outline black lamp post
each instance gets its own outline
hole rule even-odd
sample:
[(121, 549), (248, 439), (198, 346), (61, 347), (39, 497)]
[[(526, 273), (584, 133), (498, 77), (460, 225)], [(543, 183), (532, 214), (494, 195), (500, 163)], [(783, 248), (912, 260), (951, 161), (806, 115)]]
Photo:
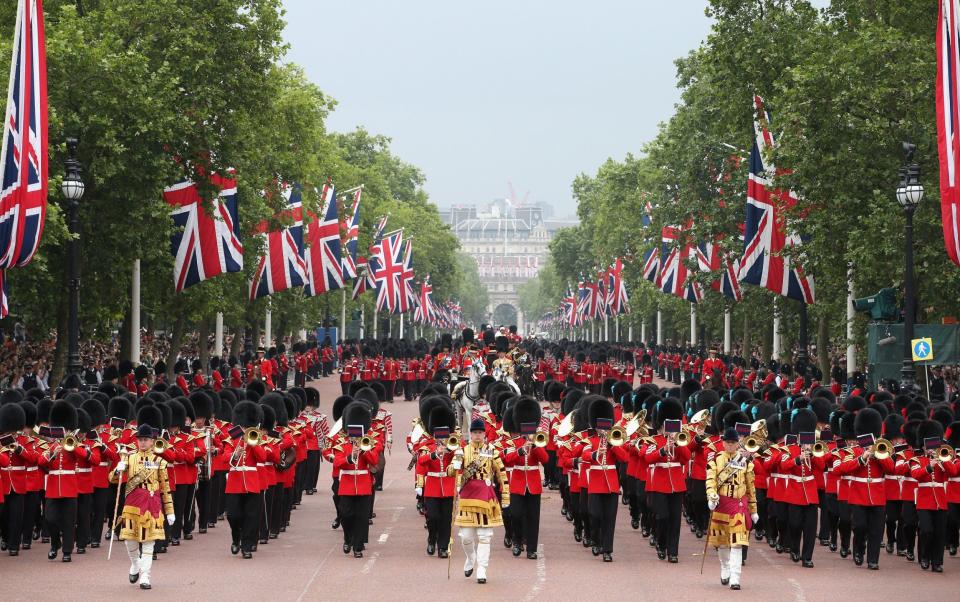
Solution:
[(904, 142), (903, 147), (905, 155), (905, 166), (899, 170), (900, 182), (896, 192), (897, 201), (903, 209), (906, 218), (905, 227), (905, 253), (904, 286), (905, 313), (904, 320), (903, 365), (901, 371), (901, 389), (905, 390), (915, 385), (916, 372), (912, 358), (912, 347), (911, 342), (914, 336), (915, 307), (913, 241), (913, 215), (923, 196), (924, 190), (919, 180), (921, 172), (919, 165), (912, 161), (916, 145)]
[(82, 166), (76, 156), (78, 142), (77, 138), (67, 138), (68, 157), (65, 163), (66, 175), (63, 180), (61, 190), (67, 202), (68, 216), (68, 230), (71, 237), (67, 249), (69, 307), (68, 330), (68, 352), (66, 369), (68, 374), (79, 374), (82, 368), (79, 353), (79, 296), (80, 282), (79, 249), (79, 229), (78, 216), (79, 202), (85, 193), (85, 185), (81, 177)]

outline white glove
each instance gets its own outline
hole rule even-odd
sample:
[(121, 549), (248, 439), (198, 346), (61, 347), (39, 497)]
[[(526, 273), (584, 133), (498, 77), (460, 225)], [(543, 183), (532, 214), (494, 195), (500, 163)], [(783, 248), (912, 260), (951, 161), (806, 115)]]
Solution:
[(121, 473), (125, 471), (127, 465), (125, 461), (120, 461), (116, 466), (115, 470), (117, 473)]
[(502, 506), (502, 510), (506, 510), (509, 509), (510, 505), (511, 504), (503, 504)]
[(751, 513), (751, 520), (753, 524), (755, 524), (759, 522), (759, 516), (757, 513), (753, 513), (752, 515)]
[(456, 470), (460, 470), (462, 466), (462, 460), (460, 459), (455, 459), (452, 463), (453, 468)]
[(415, 490), (415, 492), (417, 496), (422, 496), (423, 492), (423, 488), (421, 487), (416, 487)]
[(708, 500), (708, 507), (710, 511), (714, 511), (718, 506), (718, 501), (714, 500)]
[(168, 524), (170, 526), (174, 525), (176, 518), (175, 520), (175, 515), (171, 514), (172, 515), (167, 515), (166, 519)]

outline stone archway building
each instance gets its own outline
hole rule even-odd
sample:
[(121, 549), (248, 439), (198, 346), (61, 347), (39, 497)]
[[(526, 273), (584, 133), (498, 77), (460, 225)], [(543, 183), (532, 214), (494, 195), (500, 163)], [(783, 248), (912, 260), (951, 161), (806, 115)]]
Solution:
[(553, 211), (550, 206), (542, 204), (516, 207), (502, 198), (483, 208), (475, 206), (457, 206), (441, 211), (441, 217), (451, 228), (460, 241), (462, 249), (476, 260), (481, 281), (486, 287), (489, 299), (488, 318), (492, 321), (495, 310), (502, 305), (510, 305), (516, 312), (516, 324), (520, 333), (526, 332), (526, 320), (520, 305), (518, 286), (535, 276), (549, 254), (548, 244), (558, 229), (576, 224), (575, 220), (557, 220), (545, 218)]

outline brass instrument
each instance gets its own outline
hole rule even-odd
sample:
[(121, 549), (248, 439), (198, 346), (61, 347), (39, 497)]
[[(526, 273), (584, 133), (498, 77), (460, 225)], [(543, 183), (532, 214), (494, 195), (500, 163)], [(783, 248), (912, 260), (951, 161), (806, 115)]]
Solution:
[(698, 430), (704, 429), (709, 425), (710, 419), (710, 409), (703, 409), (694, 414), (687, 426), (688, 430)]
[(883, 460), (890, 457), (893, 452), (894, 446), (889, 440), (882, 438), (876, 440), (872, 448), (874, 456), (879, 460)]
[(63, 449), (67, 453), (73, 452), (80, 443), (79, 439), (73, 434), (67, 434), (60, 440), (59, 444)]
[(948, 462), (953, 460), (956, 456), (956, 450), (948, 444), (944, 444), (936, 449), (936, 455), (937, 459), (941, 462)]
[(558, 426), (557, 431), (558, 436), (564, 437), (570, 434), (573, 430), (573, 417), (576, 411), (574, 410), (567, 414)]
[(533, 435), (531, 440), (533, 444), (537, 447), (545, 447), (548, 443), (548, 438), (547, 433), (542, 431), (538, 431)]
[(358, 446), (360, 450), (364, 452), (368, 451), (372, 449), (374, 445), (373, 439), (365, 434), (364, 436), (359, 439)]
[(646, 409), (642, 409), (629, 420), (626, 426), (626, 434), (628, 438), (638, 431), (641, 431), (641, 437), (645, 437), (647, 435), (646, 418)]
[(818, 440), (812, 445), (811, 452), (814, 457), (819, 458), (825, 456), (829, 450), (827, 445), (825, 442)]
[(626, 441), (626, 433), (623, 428), (615, 426), (607, 432), (606, 440), (609, 445), (615, 447), (623, 445)]
[(457, 433), (453, 433), (446, 439), (445, 444), (446, 448), (450, 451), (454, 451), (461, 448), (461, 438)]
[(157, 455), (163, 454), (170, 446), (166, 439), (160, 438), (156, 438), (153, 449), (153, 453)]
[(674, 442), (675, 446), (684, 447), (690, 444), (691, 438), (687, 430), (682, 430), (681, 432), (677, 433)]
[(768, 433), (766, 421), (765, 419), (761, 419), (751, 424), (751, 435), (756, 437), (762, 441), (768, 440)]
[(749, 453), (754, 454), (760, 451), (762, 446), (762, 442), (758, 436), (752, 434), (742, 440), (741, 446), (745, 451)]
[(243, 436), (244, 442), (247, 446), (256, 446), (260, 445), (264, 437), (264, 435), (260, 429), (256, 427), (250, 427), (246, 429), (245, 428)]

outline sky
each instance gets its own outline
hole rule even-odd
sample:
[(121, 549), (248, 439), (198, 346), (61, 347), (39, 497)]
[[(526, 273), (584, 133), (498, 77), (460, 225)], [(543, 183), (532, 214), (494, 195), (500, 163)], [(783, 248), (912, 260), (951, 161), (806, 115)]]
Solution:
[(484, 203), (509, 195), (511, 181), (518, 197), (552, 204), (559, 216), (576, 212), (570, 184), (579, 173), (593, 174), (606, 159), (641, 153), (642, 146), (656, 135), (658, 123), (668, 120), (678, 99), (673, 61), (696, 47), (707, 36), (709, 25), (702, 0), (488, 0), (484, 2), (421, 0), (285, 0), (289, 60), (303, 66), (310, 80), (339, 102), (327, 125), (331, 131), (350, 131), (359, 126), (391, 138), (393, 152), (418, 167), (426, 174), (426, 191), (437, 205)]

